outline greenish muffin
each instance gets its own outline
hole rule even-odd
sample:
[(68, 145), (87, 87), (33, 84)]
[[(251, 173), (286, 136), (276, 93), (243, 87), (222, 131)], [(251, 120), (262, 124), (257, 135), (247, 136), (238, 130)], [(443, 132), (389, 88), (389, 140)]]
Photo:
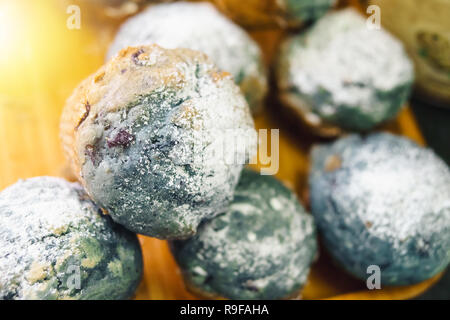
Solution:
[(66, 103), (61, 122), (61, 134), (65, 151), (74, 171), (94, 201), (110, 215), (114, 221), (134, 232), (162, 239), (185, 239), (193, 236), (202, 220), (211, 218), (223, 212), (230, 203), (242, 169), (255, 152), (257, 141), (256, 133), (250, 111), (245, 99), (229, 74), (221, 71), (202, 53), (186, 49), (165, 49), (155, 45), (124, 49), (104, 66), (80, 84)]
[(383, 30), (372, 30), (366, 26), (366, 19), (352, 8), (331, 13), (322, 18), (310, 29), (303, 33), (289, 38), (282, 44), (277, 65), (277, 80), (280, 98), (284, 104), (298, 113), (304, 121), (322, 135), (333, 136), (346, 131), (367, 131), (397, 115), (409, 96), (414, 78), (413, 66), (401, 43)]
[(100, 210), (88, 197), (79, 184), (52, 177), (39, 177), (18, 182), (0, 193), (0, 271), (0, 299), (114, 299), (126, 299), (132, 297), (140, 281), (142, 272), (142, 257), (139, 243), (136, 236), (115, 223), (107, 216), (103, 216)]
[(179, 2), (175, 3), (153, 5), (137, 15), (129, 19), (122, 25), (108, 51), (107, 58), (111, 58), (121, 50), (129, 46), (152, 44), (157, 44), (168, 49), (187, 48), (203, 52), (208, 55), (221, 70), (231, 73), (235, 81), (240, 87), (254, 113), (259, 111), (268, 90), (266, 72), (263, 64), (261, 51), (256, 42), (242, 29), (220, 13), (210, 3), (197, 3)]
[(322, 16), (336, 4), (338, 0), (244, 0), (208, 0), (215, 4), (218, 8), (228, 16), (239, 24), (245, 27), (254, 29), (279, 27), (284, 28), (297, 28), (302, 26), (307, 23), (315, 21)]
[(432, 277), (445, 269), (450, 261), (450, 171), (447, 165), (429, 149), (423, 148), (404, 138), (384, 133), (379, 133), (363, 137), (352, 135), (330, 144), (315, 147), (312, 152), (312, 167), (309, 180), (310, 187), (311, 209), (323, 238), (325, 246), (334, 258), (350, 273), (364, 281), (369, 277), (368, 267), (372, 265), (379, 266), (381, 273), (381, 285), (407, 285), (420, 282)]
[(274, 178), (260, 175), (250, 170), (244, 170), (231, 205), (225, 213), (201, 225), (196, 236), (184, 241), (175, 241), (171, 243), (172, 251), (182, 271), (186, 284), (191, 291), (205, 297), (222, 297), (232, 299), (284, 299), (298, 296), (307, 279), (311, 264), (317, 255), (317, 246), (313, 219), (304, 209), (293, 193)]

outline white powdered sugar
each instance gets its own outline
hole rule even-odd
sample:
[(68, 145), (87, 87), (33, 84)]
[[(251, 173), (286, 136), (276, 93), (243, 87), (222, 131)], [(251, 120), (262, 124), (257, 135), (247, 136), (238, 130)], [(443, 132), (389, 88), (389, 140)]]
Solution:
[(351, 135), (327, 146), (315, 148), (313, 152), (313, 168), (310, 175), (311, 206), (326, 247), (336, 260), (348, 271), (359, 278), (366, 279), (368, 265), (378, 265), (381, 270), (381, 281), (388, 285), (406, 285), (420, 282), (430, 278), (443, 270), (450, 261), (450, 171), (447, 165), (430, 150), (419, 146), (407, 139), (384, 133), (379, 133), (363, 137)]
[[(61, 179), (46, 177), (42, 177), (19, 182), (3, 191), (0, 195), (0, 216), (1, 220), (0, 233), (0, 271), (2, 275), (0, 285), (0, 297), (5, 297), (6, 293), (15, 291), (17, 296), (33, 297), (33, 292), (45, 289), (47, 282), (40, 282), (52, 275), (56, 278), (62, 276), (54, 273), (56, 268), (57, 261), (63, 261), (67, 257), (78, 255), (75, 243), (81, 238), (94, 237), (101, 235), (94, 230), (103, 227), (103, 223), (98, 215), (92, 213), (93, 205), (79, 199), (84, 194), (79, 184), (71, 184)], [(84, 226), (92, 223), (92, 229)]]
[[(371, 145), (363, 145), (352, 157), (348, 165), (362, 163), (370, 164), (369, 168), (362, 170), (353, 169), (345, 185), (341, 185), (334, 196), (349, 200), (349, 212), (353, 212), (360, 219), (369, 225), (368, 231), (377, 237), (390, 238), (398, 245), (410, 238), (421, 234), (439, 233), (449, 226), (444, 223), (437, 224), (433, 221), (428, 221), (428, 217), (433, 219), (450, 221), (450, 172), (444, 163), (438, 160), (433, 153), (413, 145), (397, 150), (394, 155), (391, 147), (387, 144), (378, 148), (375, 153)], [(341, 204), (345, 208), (345, 202)]]
[(107, 298), (116, 299), (128, 298), (134, 291), (141, 275), (142, 262), (138, 241), (134, 235), (113, 224), (110, 219), (101, 215), (100, 210), (89, 198), (78, 183), (70, 183), (60, 178), (46, 177), (38, 177), (18, 182), (0, 193), (0, 299), (103, 299)]
[[(109, 212), (114, 220), (136, 232), (164, 239), (185, 238), (194, 234), (199, 223), (224, 211), (230, 202), (242, 168), (255, 153), (257, 141), (253, 121), (247, 104), (239, 89), (228, 74), (218, 70), (203, 53), (186, 49), (166, 49), (154, 45), (128, 49), (106, 64), (101, 81), (87, 79), (88, 87), (80, 86), (68, 103), (69, 110), (87, 98), (90, 106), (89, 114), (77, 130), (78, 138), (76, 146), (81, 172), (89, 193), (99, 205)], [(78, 94), (87, 88), (89, 95)]]
[[(235, 199), (226, 212), (201, 226), (197, 235), (186, 242), (176, 243), (174, 252), (186, 274), (194, 277), (188, 281), (197, 285), (199, 290), (234, 299), (274, 299), (287, 298), (298, 292), (305, 283), (311, 263), (316, 254), (315, 230), (312, 218), (305, 212), (294, 195), (273, 178), (264, 178), (246, 170), (235, 193)], [(200, 267), (206, 272), (202, 276), (195, 270)], [(275, 204), (276, 210), (270, 205)]]
[(200, 51), (208, 55), (221, 70), (231, 73), (246, 95), (252, 107), (253, 102), (260, 103), (267, 90), (267, 80), (263, 69), (260, 50), (257, 44), (242, 29), (220, 13), (210, 3), (194, 3), (180, 2), (169, 4), (162, 4), (151, 6), (144, 11), (125, 22), (121, 27), (107, 54), (108, 59), (112, 57), (122, 49), (130, 46), (156, 44), (169, 49), (186, 48)]
[(131, 46), (157, 44), (168, 49), (186, 48), (203, 52), (209, 56), (221, 69), (236, 75), (244, 68), (247, 73), (258, 73), (257, 66), (254, 59), (260, 55), (260, 50), (250, 37), (239, 27), (231, 22), (217, 11), (210, 3), (187, 3), (181, 2), (172, 4), (163, 4), (151, 6), (141, 13), (135, 16), (124, 23), (110, 47), (107, 56), (109, 60), (122, 49)]
[(401, 43), (383, 29), (376, 30), (368, 27), (364, 18), (353, 9), (344, 9), (325, 16), (303, 33), (288, 38), (281, 46), (277, 67), (277, 80), (280, 98), (285, 105), (291, 108), (320, 135), (333, 136), (349, 131), (367, 132), (382, 123), (395, 117), (404, 105), (411, 91), (414, 78), (413, 64), (408, 57)]
[[(371, 30), (366, 25), (366, 21), (362, 16), (352, 9), (346, 9), (326, 16), (320, 20), (305, 34), (303, 39), (296, 45), (292, 46), (289, 61), (290, 65), (289, 78), (293, 85), (299, 88), (305, 94), (312, 94), (322, 88), (332, 93), (332, 100), (337, 104), (344, 104), (361, 108), (371, 107), (376, 99), (373, 89), (387, 91), (413, 80), (413, 67), (405, 52), (401, 43), (382, 29), (378, 30)], [(348, 86), (359, 83), (365, 86)]]

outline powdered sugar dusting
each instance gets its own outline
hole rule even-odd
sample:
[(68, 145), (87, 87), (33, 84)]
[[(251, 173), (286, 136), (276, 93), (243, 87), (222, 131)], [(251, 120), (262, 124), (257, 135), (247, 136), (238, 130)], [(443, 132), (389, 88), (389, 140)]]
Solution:
[[(374, 134), (364, 138), (350, 136), (329, 146), (316, 148), (313, 153), (313, 168), (310, 178), (312, 208), (329, 250), (349, 271), (360, 277), (366, 277), (366, 267), (373, 264), (381, 267), (383, 282), (391, 284), (409, 284), (425, 280), (443, 269), (450, 261), (450, 171), (446, 164), (431, 151), (420, 147), (406, 139), (386, 134)], [(329, 166), (330, 158), (337, 159), (334, 166)]]
[(122, 49), (131, 46), (150, 44), (157, 44), (168, 49), (187, 48), (200, 51), (208, 55), (221, 70), (229, 72), (233, 75), (236, 81), (242, 88), (251, 105), (260, 103), (267, 90), (267, 81), (263, 66), (259, 47), (242, 29), (220, 13), (210, 3), (196, 3), (181, 2), (177, 3), (154, 5), (124, 23), (118, 33), (108, 52), (108, 59), (112, 57)]
[[(137, 265), (131, 267), (140, 269), (140, 257), (137, 261), (133, 251), (127, 251), (128, 257), (121, 261), (117, 253), (111, 253), (104, 243), (115, 249), (129, 250), (128, 245), (132, 247), (133, 241), (118, 233), (114, 233), (110, 222), (100, 216), (98, 208), (89, 200), (79, 184), (71, 184), (61, 179), (46, 177), (40, 177), (18, 182), (0, 193), (0, 216), (2, 222), (0, 226), (0, 271), (2, 275), (0, 281), (0, 299), (63, 299), (76, 298), (92, 294), (91, 298), (106, 298), (110, 292), (101, 291), (104, 286), (103, 280), (113, 282), (109, 274), (96, 274), (96, 283), (83, 283), (91, 275), (90, 270), (100, 264), (102, 260), (114, 259), (116, 266), (125, 270), (129, 267), (128, 263)], [(140, 276), (130, 273), (128, 277), (116, 282), (116, 293), (110, 296), (127, 297)], [(78, 290), (67, 287), (65, 282), (72, 273), (68, 268), (72, 265), (81, 268), (84, 273), (80, 280), (83, 287)], [(99, 251), (90, 251), (87, 242), (94, 248), (102, 246)], [(138, 253), (138, 245), (135, 238), (135, 249)], [(88, 286), (92, 285), (97, 287), (93, 290)]]
[[(117, 221), (133, 231), (164, 239), (185, 238), (194, 234), (199, 223), (224, 211), (231, 199), (242, 168), (256, 149), (256, 134), (247, 103), (237, 87), (228, 75), (219, 71), (206, 56), (198, 52), (183, 49), (167, 50), (157, 46), (133, 48), (125, 56), (121, 54), (107, 64), (104, 81), (89, 88), (94, 93), (98, 84), (103, 93), (99, 102), (92, 102), (90, 115), (79, 128), (79, 154), (82, 159), (82, 176), (91, 195)], [(124, 143), (113, 143), (119, 135), (131, 138)], [(94, 156), (86, 156), (85, 149), (92, 145)], [(229, 156), (244, 160), (242, 162), (227, 162)], [(225, 143), (235, 137), (240, 138), (234, 143)], [(117, 72), (125, 68), (127, 73)]]
[(450, 172), (442, 161), (436, 161), (436, 156), (432, 153), (415, 146), (406, 145), (393, 151), (389, 144), (380, 146), (375, 153), (373, 147), (369, 145), (363, 145), (351, 159), (345, 159), (345, 166), (352, 166), (361, 163), (370, 163), (370, 168), (352, 171), (345, 185), (340, 186), (340, 190), (336, 193), (336, 197), (341, 196), (346, 199), (364, 199), (356, 208), (355, 214), (362, 220), (372, 224), (368, 231), (378, 237), (388, 237), (398, 246), (410, 237), (415, 237), (419, 233), (434, 232), (438, 233), (448, 227), (445, 223), (438, 225), (423, 224), (427, 216), (433, 213), (438, 213), (445, 209), (443, 213), (449, 224), (450, 222)]
[[(203, 225), (196, 236), (185, 243), (175, 243), (175, 255), (182, 266), (188, 266), (186, 272), (189, 278), (190, 270), (200, 266), (209, 273), (201, 277), (195, 276), (190, 280), (202, 290), (235, 299), (256, 298), (281, 299), (299, 291), (306, 281), (310, 264), (315, 255), (314, 225), (310, 216), (306, 214), (294, 195), (273, 178), (260, 177), (255, 173), (244, 171), (242, 179), (236, 191), (234, 201), (226, 213)], [(217, 282), (229, 283), (230, 288), (225, 289), (224, 284), (220, 285), (210, 278), (217, 278)], [(277, 203), (276, 211), (271, 207), (271, 203)], [(250, 183), (244, 179), (253, 179)], [(225, 279), (218, 279), (220, 274)], [(177, 248), (182, 248), (181, 254)]]
[[(364, 108), (372, 105), (373, 95), (373, 87), (379, 90), (387, 91), (401, 84), (412, 81), (413, 75), (413, 68), (400, 42), (383, 30), (371, 30), (367, 28), (365, 19), (352, 9), (347, 9), (337, 13), (330, 14), (318, 22), (306, 36), (305, 46), (296, 46), (292, 47), (291, 70), (290, 76), (294, 85), (299, 87), (306, 94), (312, 94), (320, 88), (324, 88), (333, 94), (333, 100), (338, 104), (346, 104)], [(346, 83), (359, 83), (371, 85), (365, 88), (357, 87), (347, 88)]]
[[(412, 84), (414, 76), (413, 66), (401, 43), (383, 29), (377, 30), (371, 30), (366, 25), (366, 20), (353, 9), (345, 9), (327, 15), (317, 22), (311, 29), (300, 35), (292, 37), (284, 43), (280, 59), (278, 73), (279, 84), (282, 90), (288, 91), (294, 89), (298, 92), (298, 98), (303, 97), (313, 112), (327, 119), (331, 119), (342, 111), (344, 107), (372, 117), (374, 122), (378, 123), (384, 120), (404, 102), (403, 96), (408, 93), (408, 87)], [(393, 92), (399, 90), (393, 97), (389, 97), (389, 92)]]

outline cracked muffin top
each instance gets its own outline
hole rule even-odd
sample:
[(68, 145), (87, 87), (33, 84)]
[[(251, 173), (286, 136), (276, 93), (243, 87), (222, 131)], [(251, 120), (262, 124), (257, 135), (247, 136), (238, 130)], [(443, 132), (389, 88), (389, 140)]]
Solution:
[(203, 52), (222, 70), (230, 73), (243, 92), (251, 109), (255, 113), (260, 110), (268, 89), (266, 71), (262, 59), (262, 53), (256, 42), (241, 28), (219, 12), (212, 4), (205, 3), (176, 2), (178, 3), (160, 4), (151, 6), (142, 12), (123, 23), (109, 49), (107, 56), (108, 60), (122, 49), (130, 46), (152, 44), (157, 44), (167, 49), (186, 48)]
[[(68, 100), (61, 120), (61, 133), (65, 150), (74, 170), (95, 202), (111, 215), (114, 220), (135, 232), (163, 239), (177, 239), (192, 236), (201, 221), (222, 212), (230, 202), (241, 171), (256, 146), (256, 134), (248, 105), (229, 74), (219, 71), (205, 54), (187, 49), (164, 49), (156, 45), (125, 49), (94, 74), (80, 84)], [(236, 135), (236, 144), (227, 143), (232, 135)], [(235, 162), (229, 159), (241, 159)]]

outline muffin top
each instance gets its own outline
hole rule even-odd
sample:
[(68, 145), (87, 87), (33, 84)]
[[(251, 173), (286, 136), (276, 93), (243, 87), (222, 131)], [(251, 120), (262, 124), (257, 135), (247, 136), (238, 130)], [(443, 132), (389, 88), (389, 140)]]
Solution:
[[(193, 234), (202, 219), (222, 212), (231, 200), (241, 169), (256, 148), (256, 133), (247, 103), (229, 74), (219, 71), (204, 54), (186, 49), (164, 49), (156, 45), (125, 49), (79, 86), (68, 100), (62, 118), (61, 127), (63, 142), (68, 157), (91, 197), (117, 221), (133, 231), (160, 238), (184, 238)], [(240, 137), (236, 143), (226, 143), (232, 137)], [(240, 159), (235, 162), (229, 160)]]
[(380, 266), (382, 279), (387, 284), (409, 284), (419, 282), (429, 278), (443, 270), (450, 261), (450, 244), (450, 171), (446, 164), (430, 150), (421, 147), (407, 139), (384, 133), (379, 133), (363, 137), (353, 135), (341, 139), (330, 145), (316, 147), (312, 153), (312, 169), (310, 175), (310, 190), (312, 211), (321, 230), (330, 252), (350, 271), (360, 277), (367, 278), (366, 267), (372, 264)]
[(236, 83), (240, 85), (252, 109), (259, 107), (267, 91), (267, 81), (259, 47), (246, 32), (223, 15), (212, 5), (208, 3), (199, 3), (180, 2), (174, 3), (154, 5), (128, 20), (122, 25), (108, 51), (107, 58), (109, 59), (126, 47), (145, 44), (157, 44), (167, 49), (186, 48), (200, 51), (208, 55), (221, 70), (231, 73)]
[(208, 3), (199, 3), (180, 2), (176, 3), (159, 4), (151, 6), (139, 14), (126, 21), (121, 27), (106, 56), (109, 60), (121, 50), (129, 46), (134, 46), (146, 44), (157, 44), (167, 49), (186, 48), (203, 52), (209, 56), (219, 68), (234, 75), (244, 72), (257, 74), (259, 71), (256, 63), (261, 53), (256, 43), (249, 37), (245, 31), (217, 11), (214, 6)]
[[(162, 110), (169, 119), (171, 124), (201, 132), (216, 127), (216, 129), (253, 129), (253, 121), (246, 103), (233, 83), (229, 73), (219, 71), (207, 56), (199, 52), (187, 49), (167, 50), (155, 45), (124, 49), (112, 60), (103, 66), (79, 85), (67, 101), (62, 116), (61, 125), (63, 145), (73, 164), (76, 173), (80, 174), (79, 168), (86, 163), (86, 146), (95, 145), (105, 129), (98, 125), (99, 117), (112, 113), (118, 114), (120, 120), (121, 112), (131, 108), (141, 100), (153, 93), (156, 95), (160, 92), (163, 104), (150, 105), (149, 114), (155, 114)], [(163, 125), (163, 119), (147, 118), (147, 122), (157, 122)], [(209, 105), (216, 100), (220, 102), (213, 106)], [(173, 106), (178, 108), (171, 111)]]
[(123, 299), (131, 297), (139, 282), (142, 268), (142, 261), (140, 249), (136, 236), (112, 222), (110, 218), (102, 215), (100, 210), (87, 196), (78, 183), (71, 184), (59, 178), (40, 177), (18, 182), (0, 193), (0, 269), (2, 273), (0, 280), (0, 299)]
[[(370, 225), (370, 232), (397, 241), (413, 236), (418, 232), (436, 232), (450, 223), (450, 172), (446, 164), (430, 150), (421, 147), (408, 139), (384, 133), (379, 133), (363, 138), (356, 135), (352, 135), (339, 141), (328, 147), (317, 147), (313, 152), (313, 163), (312, 174), (328, 181), (334, 185), (332, 196), (348, 213), (348, 217), (355, 216)], [(431, 217), (433, 213), (438, 220), (430, 224), (421, 224)]]
[(201, 225), (197, 235), (185, 241), (176, 241), (172, 243), (172, 248), (177, 261), (191, 290), (207, 296), (219, 296), (234, 299), (277, 299), (288, 298), (298, 295), (306, 281), (312, 261), (315, 257), (317, 248), (313, 218), (306, 213), (294, 194), (277, 180), (269, 176), (261, 176), (256, 172), (246, 169), (243, 173), (230, 207), (225, 213)]
[[(366, 130), (396, 114), (407, 98), (414, 77), (413, 66), (400, 42), (382, 29), (378, 30), (369, 29), (364, 18), (353, 9), (344, 9), (327, 15), (318, 21), (313, 27), (302, 34), (290, 38), (282, 45), (278, 66), (278, 84), (282, 92), (292, 93), (305, 101), (312, 114), (310, 115), (311, 121), (319, 123), (323, 120), (350, 130)], [(312, 119), (315, 114), (316, 119)]]

